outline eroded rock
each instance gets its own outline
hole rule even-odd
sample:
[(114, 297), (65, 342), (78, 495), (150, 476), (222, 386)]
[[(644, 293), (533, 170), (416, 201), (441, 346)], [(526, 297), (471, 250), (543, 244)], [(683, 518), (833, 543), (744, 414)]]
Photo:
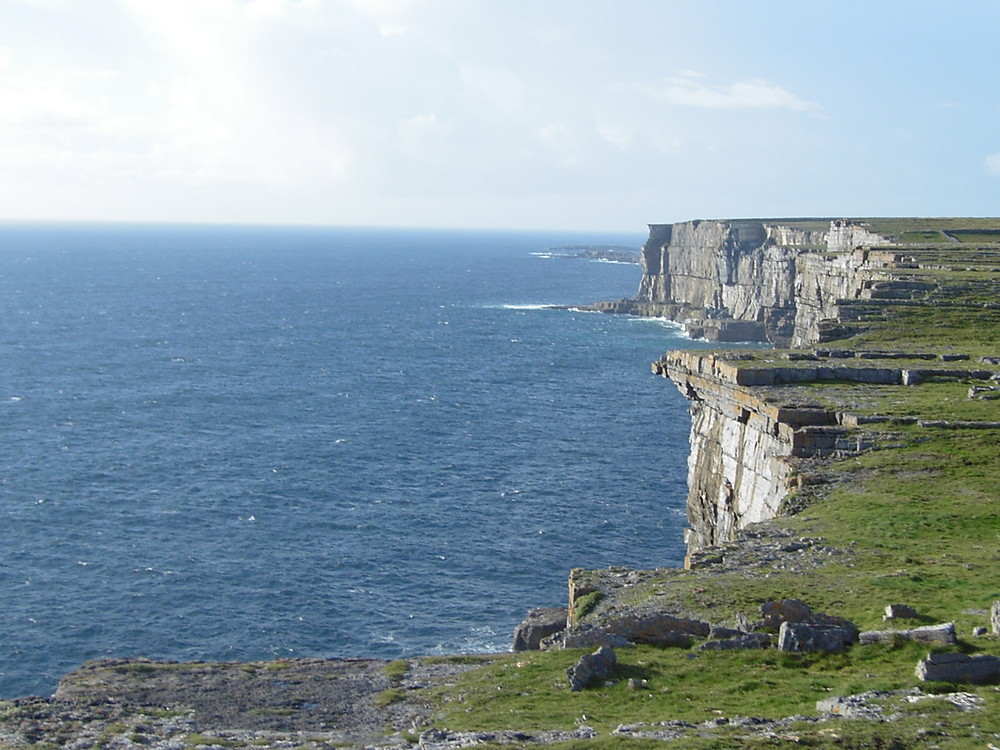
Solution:
[(769, 648), (772, 643), (772, 636), (765, 633), (751, 633), (723, 639), (708, 641), (700, 646), (700, 650), (736, 650), (759, 649)]
[(642, 615), (633, 615), (620, 618), (610, 622), (603, 627), (607, 633), (625, 638), (632, 643), (662, 646), (676, 646), (685, 647), (690, 646), (694, 637), (707, 637), (710, 631), (710, 626), (707, 622), (677, 617), (663, 613)]
[(957, 643), (957, 638), (954, 623), (946, 623), (938, 625), (925, 626), (911, 629), (904, 629), (880, 631), (865, 631), (860, 634), (859, 639), (861, 645), (882, 644), (891, 644), (898, 639), (913, 641), (933, 645), (953, 645)]
[(783, 651), (792, 652), (842, 652), (850, 645), (857, 641), (857, 630), (843, 626), (815, 624), (800, 622), (787, 622), (782, 622), (778, 638), (778, 648)]
[(907, 605), (901, 604), (890, 604), (885, 607), (885, 613), (882, 619), (886, 621), (903, 618), (912, 619), (919, 617), (918, 612), (913, 608)]
[(616, 655), (614, 649), (608, 646), (602, 646), (591, 654), (585, 654), (577, 664), (566, 669), (571, 691), (577, 692), (593, 684), (602, 682), (612, 676), (617, 664)]
[(939, 681), (961, 683), (986, 684), (1000, 681), (1000, 658), (986, 654), (970, 655), (959, 653), (945, 652), (941, 653), (930, 653), (917, 664), (915, 671), (917, 677), (924, 681)]
[(539, 650), (543, 639), (555, 635), (566, 628), (567, 620), (567, 608), (537, 608), (529, 611), (528, 615), (515, 629), (512, 647), (514, 651)]

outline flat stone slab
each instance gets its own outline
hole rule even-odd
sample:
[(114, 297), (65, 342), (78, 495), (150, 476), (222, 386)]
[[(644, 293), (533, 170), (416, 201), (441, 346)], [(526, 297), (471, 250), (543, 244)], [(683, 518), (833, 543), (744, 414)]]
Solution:
[(954, 623), (947, 623), (939, 625), (926, 626), (910, 629), (901, 629), (878, 631), (865, 631), (860, 634), (859, 639), (861, 645), (882, 644), (890, 645), (897, 639), (907, 640), (932, 645), (953, 645), (957, 644), (957, 638)]
[(983, 654), (972, 656), (960, 653), (930, 653), (918, 663), (915, 670), (917, 678), (924, 681), (939, 681), (961, 683), (986, 684), (1000, 682), (1000, 657)]

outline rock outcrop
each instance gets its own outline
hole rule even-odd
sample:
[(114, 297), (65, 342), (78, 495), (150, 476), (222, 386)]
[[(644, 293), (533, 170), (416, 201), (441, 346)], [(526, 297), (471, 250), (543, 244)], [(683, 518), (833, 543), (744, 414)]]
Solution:
[(543, 639), (550, 637), (564, 630), (567, 624), (567, 610), (563, 607), (558, 608), (533, 608), (515, 630), (512, 649), (514, 651), (539, 650)]
[(804, 461), (855, 454), (875, 446), (863, 427), (865, 419), (818, 405), (777, 398), (767, 388), (830, 381), (880, 385), (917, 385), (929, 378), (956, 377), (985, 380), (993, 376), (990, 369), (942, 366), (956, 360), (918, 352), (876, 352), (805, 348), (850, 335), (890, 310), (933, 300), (933, 304), (964, 305), (965, 288), (946, 295), (921, 269), (933, 268), (934, 250), (895, 242), (856, 221), (804, 219), (794, 220), (696, 221), (670, 225), (653, 225), (642, 255), (644, 273), (634, 305), (648, 315), (653, 308), (685, 325), (690, 335), (717, 341), (758, 340), (799, 349), (786, 354), (787, 364), (755, 363), (752, 354), (670, 351), (653, 365), (653, 371), (671, 379), (691, 403), (691, 451), (688, 458), (687, 543), (689, 564), (694, 554), (734, 539), (739, 529), (778, 516), (790, 494), (811, 480), (799, 470)]
[(591, 685), (599, 684), (611, 677), (617, 665), (617, 659), (614, 649), (609, 646), (601, 646), (593, 653), (584, 655), (577, 663), (566, 670), (571, 692), (577, 692)]
[[(670, 225), (651, 225), (649, 237), (642, 251), (643, 275), (635, 302), (668, 306), (665, 313), (687, 325), (690, 335), (716, 341), (767, 340), (783, 346), (806, 337), (806, 329), (816, 326), (838, 298), (849, 296), (856, 284), (857, 270), (866, 264), (866, 256), (853, 254), (855, 248), (886, 244), (888, 240), (852, 222), (824, 220), (747, 220), (739, 221), (693, 221)], [(799, 318), (799, 302), (807, 297), (809, 310)], [(838, 262), (829, 263), (831, 253), (837, 254)]]

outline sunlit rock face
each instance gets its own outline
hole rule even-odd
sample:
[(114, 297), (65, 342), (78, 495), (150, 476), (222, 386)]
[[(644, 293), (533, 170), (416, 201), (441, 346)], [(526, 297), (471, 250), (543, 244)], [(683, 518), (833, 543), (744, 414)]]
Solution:
[[(848, 221), (830, 221), (822, 232), (800, 226), (824, 226), (818, 221), (760, 221), (695, 221), (669, 225), (652, 225), (642, 256), (644, 273), (638, 294), (639, 302), (660, 304), (686, 325), (689, 335), (714, 341), (764, 340), (780, 347), (800, 347), (819, 342), (839, 323), (840, 303), (894, 292), (884, 289), (894, 257), (890, 249), (879, 249), (890, 240)], [(857, 450), (834, 415), (821, 409), (779, 407), (757, 396), (753, 386), (773, 384), (774, 378), (817, 379), (819, 369), (745, 367), (704, 352), (670, 352), (654, 365), (654, 371), (671, 378), (691, 403), (691, 449), (688, 462), (687, 541), (689, 554), (730, 540), (746, 525), (776, 517), (795, 479), (794, 460)], [(827, 375), (873, 382), (898, 382), (899, 372), (831, 372)]]
[(643, 275), (635, 301), (670, 306), (676, 320), (685, 323), (691, 336), (715, 341), (764, 340), (781, 347), (819, 340), (820, 321), (836, 316), (836, 301), (858, 295), (872, 269), (867, 252), (854, 252), (860, 248), (868, 249), (889, 243), (888, 239), (850, 222), (832, 220), (824, 231), (807, 230), (772, 220), (745, 221), (693, 221), (667, 225), (651, 225), (649, 237), (642, 250)]

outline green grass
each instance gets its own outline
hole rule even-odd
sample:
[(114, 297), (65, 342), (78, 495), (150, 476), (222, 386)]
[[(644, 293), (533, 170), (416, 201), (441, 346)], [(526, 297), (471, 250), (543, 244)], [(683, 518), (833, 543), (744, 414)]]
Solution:
[[(575, 693), (567, 691), (565, 669), (578, 659), (583, 651), (512, 655), (487, 668), (463, 676), (448, 696), (441, 724), (453, 730), (489, 731), (515, 727), (522, 730), (571, 729), (582, 721), (600, 732), (610, 732), (620, 724), (649, 723), (670, 719), (698, 723), (719, 716), (752, 716), (779, 718), (800, 714), (815, 715), (817, 701), (835, 695), (854, 694), (874, 689), (891, 690), (917, 686), (913, 665), (926, 653), (926, 647), (910, 643), (894, 648), (879, 646), (858, 647), (840, 655), (786, 654), (775, 650), (736, 652), (704, 652), (638, 647), (618, 650), (619, 667), (612, 684)], [(645, 681), (640, 689), (628, 688), (629, 678)]]
[(573, 612), (574, 622), (579, 622), (590, 613), (603, 597), (602, 591), (593, 591), (584, 595), (577, 597), (573, 604)]
[[(1000, 466), (1000, 431), (912, 430), (903, 447), (867, 453), (826, 467), (829, 475), (839, 481), (801, 515), (780, 521), (782, 525), (847, 552), (825, 565), (804, 572), (768, 567), (729, 573), (664, 569), (651, 574), (627, 592), (632, 604), (653, 602), (666, 611), (686, 611), (718, 623), (741, 613), (753, 618), (764, 600), (801, 597), (815, 609), (847, 617), (864, 629), (883, 628), (881, 613), (887, 603), (908, 603), (924, 616), (915, 623), (956, 621), (962, 650), (1000, 654), (1000, 638), (970, 638), (971, 627), (989, 624), (987, 615), (967, 612), (986, 609), (1000, 597), (1000, 511), (995, 467)], [(461, 676), (456, 685), (434, 694), (441, 713), (437, 724), (455, 730), (572, 729), (584, 713), (590, 726), (607, 733), (619, 724), (677, 719), (696, 723), (717, 716), (749, 715), (776, 718), (798, 714), (815, 715), (815, 702), (827, 696), (916, 686), (914, 667), (928, 647), (901, 643), (895, 647), (859, 646), (842, 655), (789, 655), (775, 651), (703, 652), (645, 647), (618, 650), (619, 670), (613, 685), (574, 693), (567, 691), (565, 670), (585, 652), (522, 653), (503, 657)], [(858, 722), (806, 728), (807, 746), (823, 747), (835, 728), (840, 747), (866, 747), (865, 742), (942, 742), (925, 733), (927, 723), (913, 717), (892, 728)], [(959, 743), (941, 746), (974, 747), (972, 724), (983, 725), (984, 714), (972, 718), (951, 711), (947, 731)], [(1000, 708), (995, 687), (966, 687), (990, 701), (996, 717)], [(606, 739), (579, 747), (642, 746), (630, 741)], [(643, 690), (629, 690), (629, 677), (647, 681)], [(986, 722), (1000, 733), (995, 717)]]
[(395, 703), (405, 701), (405, 691), (398, 688), (390, 688), (380, 692), (376, 699), (376, 705), (380, 707), (386, 707)]
[(410, 671), (410, 662), (404, 659), (399, 659), (388, 662), (383, 668), (383, 673), (396, 685), (400, 684), (405, 676)]

